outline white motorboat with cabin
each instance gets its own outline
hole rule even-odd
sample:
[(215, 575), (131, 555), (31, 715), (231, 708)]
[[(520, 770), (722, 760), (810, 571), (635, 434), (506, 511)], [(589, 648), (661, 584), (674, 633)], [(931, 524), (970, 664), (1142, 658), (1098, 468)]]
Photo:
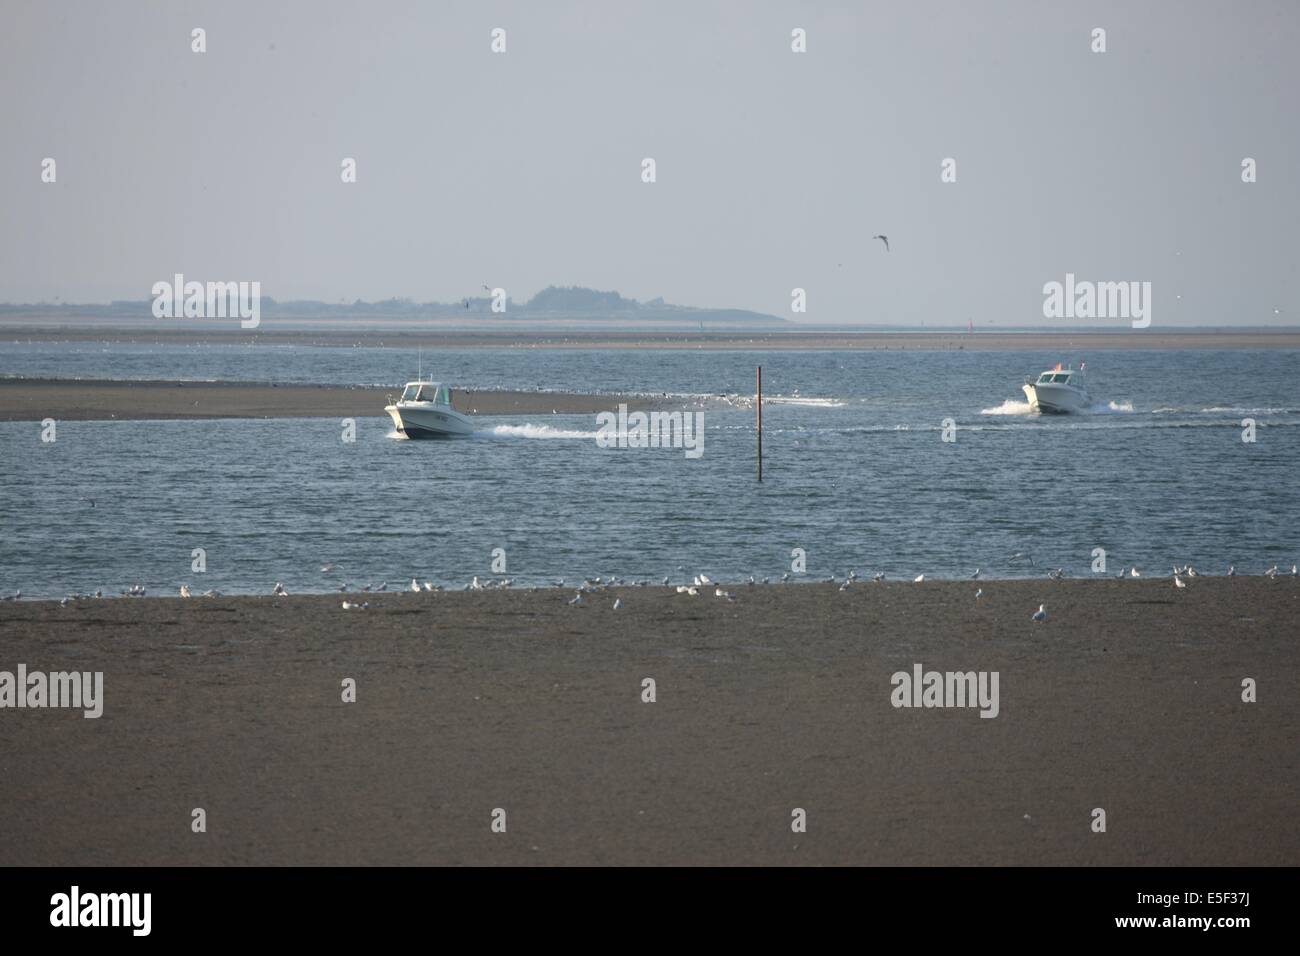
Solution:
[(445, 384), (429, 381), (407, 382), (400, 398), (386, 406), (385, 410), (391, 417), (397, 430), (408, 438), (445, 438), (470, 436), (474, 431), (473, 418), (452, 408), (451, 391)]
[(1078, 369), (1063, 368), (1059, 362), (1053, 369), (1042, 372), (1035, 381), (1026, 380), (1023, 390), (1033, 410), (1052, 413), (1065, 413), (1082, 411), (1092, 404), (1085, 382), (1083, 362)]

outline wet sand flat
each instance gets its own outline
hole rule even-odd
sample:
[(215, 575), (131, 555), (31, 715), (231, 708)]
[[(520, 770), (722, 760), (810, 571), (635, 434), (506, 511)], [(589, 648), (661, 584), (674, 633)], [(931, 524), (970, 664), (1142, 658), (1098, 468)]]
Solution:
[[(571, 590), (367, 594), (368, 610), (342, 611), (342, 595), (0, 603), (0, 669), (104, 671), (104, 715), (96, 721), (66, 710), (0, 709), (0, 864), (793, 864), (1294, 865), (1300, 862), (1300, 729), (1299, 580), (1199, 577), (1181, 592), (1168, 580), (979, 582), (955, 582), (729, 586), (735, 602), (656, 587), (599, 592), (570, 607)], [(975, 708), (894, 708), (892, 673), (925, 670), (999, 672), (999, 715), (983, 720)], [(1242, 702), (1242, 679), (1258, 681), (1258, 703)], [(191, 810), (206, 810), (207, 833), (191, 833)], [(807, 833), (791, 832), (793, 809), (807, 811)], [(1094, 807), (1106, 810), (1106, 833), (1091, 832)], [(506, 810), (507, 832), (491, 832), (493, 809)], [(341, 701), (343, 679), (356, 680), (356, 703)], [(655, 680), (656, 702), (642, 702), (644, 679)], [(1049, 622), (1032, 624), (1030, 613), (1045, 601)]]
[[(400, 393), (400, 387), (388, 388), (222, 383), (29, 379), (0, 379), (0, 421), (81, 420), (173, 420), (225, 418), (383, 417), (385, 404)], [(651, 401), (639, 397), (516, 391), (477, 391), (453, 390), (453, 407), (470, 414), (487, 415), (526, 414), (594, 414), (606, 410), (616, 410), (621, 402), (633, 410), (650, 407)]]

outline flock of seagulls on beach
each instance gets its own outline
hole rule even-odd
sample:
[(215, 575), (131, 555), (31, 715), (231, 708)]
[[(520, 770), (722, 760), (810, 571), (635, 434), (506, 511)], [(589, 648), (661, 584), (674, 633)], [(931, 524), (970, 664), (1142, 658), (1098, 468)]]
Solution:
[[(586, 578), (577, 586), (568, 604), (575, 607), (587, 606), (586, 597), (616, 587), (650, 587), (655, 583), (645, 579), (630, 581), (616, 576)], [(675, 588), (675, 593), (692, 597), (711, 591), (715, 598), (734, 604), (736, 596), (703, 573), (692, 576), (690, 583), (671, 585), (669, 576), (664, 576), (658, 585)], [(509, 590), (515, 582), (510, 578), (491, 579), (474, 576), (460, 591)], [(1188, 564), (1173, 567), (1171, 576), (1175, 589), (1185, 591), (1190, 580), (1203, 575)], [(1293, 563), (1289, 570), (1275, 563), (1261, 575), (1273, 580), (1283, 577), (1300, 577), (1300, 567)], [(443, 586), (412, 577), (406, 591), (413, 593), (435, 593), (444, 591)], [(58, 602), (65, 607), (76, 601), (104, 598), (104, 591), (97, 590), (92, 593), (71, 593)], [(1141, 579), (1142, 574), (1136, 566), (1121, 567), (1115, 578), (1120, 579)], [(123, 597), (146, 597), (147, 591), (143, 585), (135, 584), (119, 592)], [(842, 593), (860, 581), (856, 570), (849, 570), (838, 589)], [(384, 581), (378, 584), (366, 583), (359, 589), (365, 593), (389, 592), (389, 583)], [(286, 597), (290, 594), (284, 583), (277, 581), (271, 590), (271, 596)], [(1065, 569), (1058, 567), (1047, 571), (1048, 580), (1061, 581), (1066, 577)], [(341, 606), (345, 610), (370, 608), (369, 603), (344, 600)], [(1046, 606), (1041, 604), (1030, 620), (1039, 623), (1047, 621)], [(179, 596), (184, 599), (194, 598), (195, 593), (189, 584), (179, 586)], [(19, 590), (11, 595), (0, 595), (0, 602), (20, 601), (23, 593)], [(750, 586), (772, 583), (770, 578), (757, 579), (751, 574), (746, 582)], [(203, 591), (201, 597), (216, 598), (223, 596), (217, 589)], [(875, 572), (870, 580), (877, 583), (886, 581), (886, 572)], [(980, 579), (983, 568), (978, 567), (968, 576), (973, 582)], [(338, 565), (326, 564), (319, 570), (327, 574), (338, 570)], [(1026, 559), (1032, 567), (1032, 560), (1021, 551), (1011, 556), (1013, 560)], [(1239, 577), (1235, 564), (1226, 570), (1226, 577)], [(913, 583), (924, 583), (928, 578), (923, 572), (911, 579)], [(347, 583), (340, 583), (335, 590), (346, 593), (351, 590)], [(617, 611), (623, 607), (622, 598), (616, 597), (612, 608)], [(566, 581), (562, 578), (553, 583), (554, 588), (565, 589)], [(977, 603), (984, 595), (984, 590), (980, 587), (973, 593)], [(790, 583), (791, 573), (781, 575), (780, 583)], [(835, 574), (824, 579), (826, 583), (839, 583)], [(527, 590), (534, 593), (541, 589), (532, 585)]]

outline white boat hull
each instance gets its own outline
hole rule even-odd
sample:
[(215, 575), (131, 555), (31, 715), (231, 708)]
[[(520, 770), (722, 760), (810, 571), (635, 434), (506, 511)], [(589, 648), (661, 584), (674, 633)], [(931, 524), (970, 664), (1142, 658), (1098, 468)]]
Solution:
[(465, 437), (472, 435), (475, 429), (471, 418), (445, 405), (434, 406), (430, 403), (415, 403), (399, 402), (384, 409), (392, 419), (396, 429), (408, 438), (442, 438)]
[(1084, 390), (1068, 385), (1046, 383), (1044, 384), (1024, 384), (1023, 390), (1033, 410), (1050, 413), (1070, 413), (1083, 411), (1091, 405), (1089, 394)]

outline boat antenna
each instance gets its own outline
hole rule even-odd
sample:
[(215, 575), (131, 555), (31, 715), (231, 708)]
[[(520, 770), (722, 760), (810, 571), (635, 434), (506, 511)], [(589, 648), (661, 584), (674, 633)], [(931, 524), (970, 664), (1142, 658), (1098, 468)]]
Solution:
[(422, 380), (422, 347), (418, 347), (417, 352), (418, 360), (417, 373), (417, 380)]

